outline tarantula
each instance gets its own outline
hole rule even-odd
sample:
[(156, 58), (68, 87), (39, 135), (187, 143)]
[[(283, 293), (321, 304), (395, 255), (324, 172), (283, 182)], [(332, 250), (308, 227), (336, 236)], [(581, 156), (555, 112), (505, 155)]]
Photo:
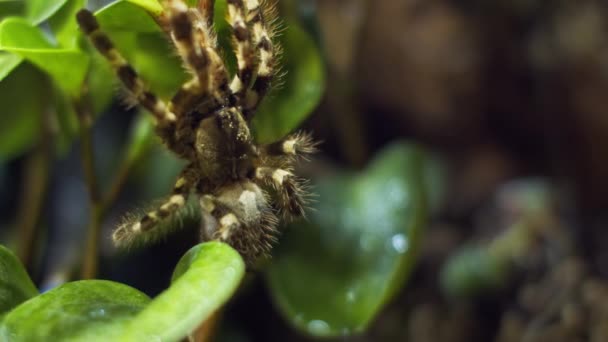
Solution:
[[(309, 155), (315, 151), (316, 145), (308, 134), (295, 133), (280, 141), (265, 145), (256, 144), (250, 132), (249, 124), (258, 106), (268, 91), (276, 71), (278, 48), (273, 42), (275, 16), (273, 7), (257, 0), (228, 0), (227, 20), (232, 29), (233, 45), (238, 64), (238, 70), (231, 80), (218, 48), (217, 39), (212, 28), (212, 6), (203, 0), (197, 9), (189, 7), (181, 0), (163, 1), (164, 11), (157, 19), (192, 76), (167, 103), (152, 93), (134, 70), (115, 48), (107, 35), (102, 32), (96, 19), (90, 11), (83, 9), (77, 15), (78, 24), (98, 51), (109, 61), (118, 78), (133, 98), (154, 116), (157, 134), (166, 146), (178, 156), (188, 162), (175, 183), (171, 196), (156, 209), (148, 212), (136, 220), (127, 220), (114, 231), (113, 240), (117, 246), (128, 245), (139, 237), (149, 234), (162, 222), (172, 217), (180, 208), (184, 207), (191, 191), (198, 194), (203, 221), (202, 236), (204, 240), (215, 239), (229, 243), (246, 257), (254, 257), (268, 252), (275, 237), (278, 213), (288, 217), (303, 216), (307, 195), (304, 181), (291, 173), (296, 157)], [(274, 190), (274, 200), (264, 191), (268, 187)]]

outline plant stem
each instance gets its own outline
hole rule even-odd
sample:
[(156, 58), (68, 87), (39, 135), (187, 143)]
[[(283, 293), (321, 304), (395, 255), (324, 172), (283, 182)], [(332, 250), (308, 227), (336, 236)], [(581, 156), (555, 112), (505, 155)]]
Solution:
[(117, 174), (114, 178), (108, 192), (101, 201), (100, 208), (100, 213), (102, 217), (106, 214), (110, 207), (115, 201), (118, 197), (128, 178), (130, 172), (133, 166), (132, 159), (128, 158), (124, 158), (120, 166)]
[(50, 120), (53, 114), (49, 109), (43, 113), (41, 129), (40, 139), (26, 162), (25, 180), (24, 180), (22, 193), (24, 194), (20, 203), (17, 216), (17, 223), (19, 238), (18, 254), (20, 259), (27, 269), (31, 271), (33, 266), (32, 261), (34, 257), (34, 249), (39, 221), (41, 216), (44, 200), (49, 181), (49, 169), (51, 157), (51, 153), (52, 137)]
[(92, 137), (92, 115), (87, 105), (81, 100), (75, 100), (74, 105), (78, 118), (80, 127), (81, 155), (83, 169), (89, 197), (90, 217), (85, 248), (85, 255), (81, 275), (83, 279), (89, 279), (93, 278), (97, 275), (98, 263), (98, 245), (101, 229), (102, 212), (101, 203), (101, 198), (99, 190), (97, 176), (95, 170), (94, 155)]

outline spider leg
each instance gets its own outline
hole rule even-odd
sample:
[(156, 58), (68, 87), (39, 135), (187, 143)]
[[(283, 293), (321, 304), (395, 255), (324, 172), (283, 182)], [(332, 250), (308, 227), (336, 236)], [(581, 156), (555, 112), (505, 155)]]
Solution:
[(256, 56), (255, 45), (252, 27), (247, 24), (248, 9), (243, 0), (227, 0), (228, 10), (227, 20), (232, 29), (234, 50), (237, 58), (238, 70), (230, 85), (231, 91), (235, 98), (234, 101), (237, 105), (242, 105), (245, 97), (254, 75), (254, 70), (256, 62)]
[(254, 179), (269, 185), (274, 188), (277, 193), (279, 210), (284, 216), (300, 217), (305, 216), (305, 209), (308, 202), (308, 195), (306, 183), (303, 179), (297, 178), (292, 172), (280, 168), (266, 167), (257, 167), (254, 172)]
[(178, 52), (193, 75), (193, 78), (182, 86), (171, 100), (169, 107), (179, 116), (196, 110), (205, 113), (210, 111), (205, 108), (199, 108), (203, 105), (214, 108), (225, 104), (225, 99), (228, 92), (228, 75), (221, 58), (216, 51), (217, 42), (215, 37), (208, 26), (208, 22), (197, 9), (188, 7), (182, 0), (169, 0), (165, 2), (166, 12), (165, 20), (169, 29), (169, 33), (176, 47)]
[(295, 158), (300, 157), (307, 159), (312, 154), (316, 153), (319, 142), (313, 140), (312, 136), (310, 134), (302, 132), (297, 132), (297, 133), (290, 135), (279, 141), (269, 144), (261, 146), (260, 150), (264, 156), (273, 157), (282, 157), (286, 156), (289, 157), (288, 161), (292, 162)]
[(216, 240), (228, 243), (243, 255), (247, 256), (246, 260), (254, 260), (258, 255), (268, 254), (276, 240), (276, 227), (278, 220), (271, 210), (264, 211), (256, 222), (247, 224), (245, 219), (239, 216), (238, 211), (232, 210), (227, 204), (222, 202), (218, 197), (209, 194), (205, 194), (200, 196), (200, 204), (203, 218), (202, 233), (202, 240), (206, 241), (211, 240)]
[(78, 12), (77, 19), (79, 25), (81, 29), (88, 37), (96, 48), (109, 62), (120, 80), (124, 86), (143, 107), (153, 114), (157, 121), (157, 125), (161, 128), (161, 134), (169, 135), (162, 138), (170, 139), (171, 128), (174, 124), (177, 118), (175, 114), (169, 110), (165, 103), (154, 94), (147, 89), (144, 83), (139, 77), (135, 70), (131, 67), (125, 59), (117, 50), (107, 35), (100, 30), (99, 25), (95, 17), (90, 11), (83, 9)]
[(252, 118), (255, 111), (267, 93), (276, 71), (277, 55), (281, 52), (273, 45), (272, 38), (276, 30), (273, 24), (276, 20), (276, 10), (274, 5), (268, 5), (265, 0), (246, 0), (248, 13), (247, 18), (247, 25), (251, 27), (254, 47), (259, 51), (259, 63), (257, 68), (256, 77), (251, 88), (247, 91), (245, 104), (243, 106), (244, 114), (248, 121)]
[(112, 237), (116, 246), (128, 246), (141, 239), (145, 239), (151, 236), (154, 237), (167, 232), (160, 232), (156, 230), (161, 222), (169, 218), (180, 209), (185, 206), (188, 195), (191, 189), (198, 182), (198, 178), (194, 165), (190, 164), (181, 172), (173, 188), (171, 196), (157, 208), (148, 212), (140, 218), (128, 219), (114, 231)]

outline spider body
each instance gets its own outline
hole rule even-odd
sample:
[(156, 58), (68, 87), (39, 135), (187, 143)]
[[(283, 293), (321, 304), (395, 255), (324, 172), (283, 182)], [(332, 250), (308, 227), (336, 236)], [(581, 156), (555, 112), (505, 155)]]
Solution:
[[(272, 7), (256, 0), (227, 0), (228, 8), (227, 20), (232, 28), (234, 48), (238, 64), (238, 70), (231, 80), (219, 53), (216, 38), (210, 25), (212, 7), (208, 1), (202, 1), (198, 8), (188, 8), (182, 0), (163, 1), (164, 12), (158, 20), (192, 76), (167, 103), (150, 92), (137, 73), (114, 47), (111, 41), (101, 30), (94, 16), (88, 10), (81, 10), (77, 15), (78, 23), (95, 47), (111, 64), (118, 78), (135, 101), (152, 113), (156, 120), (156, 132), (167, 147), (188, 163), (176, 181), (172, 194), (157, 208), (136, 219), (128, 219), (113, 232), (113, 240), (118, 245), (128, 245), (152, 232), (164, 221), (185, 205), (188, 196), (193, 192), (198, 195), (202, 214), (202, 237), (206, 240), (216, 239), (229, 243), (247, 257), (254, 257), (268, 252), (274, 240), (278, 214), (289, 217), (303, 216), (306, 197), (303, 182), (292, 173), (293, 164), (297, 157), (314, 153), (316, 145), (307, 134), (296, 133), (272, 144), (256, 145), (248, 126), (259, 104), (269, 89), (275, 73), (277, 48), (272, 41)], [(272, 197), (265, 189), (271, 189)]]

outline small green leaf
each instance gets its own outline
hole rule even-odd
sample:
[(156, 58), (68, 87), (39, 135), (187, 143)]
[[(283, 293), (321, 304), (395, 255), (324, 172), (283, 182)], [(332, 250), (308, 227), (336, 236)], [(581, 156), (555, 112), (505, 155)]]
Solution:
[(43, 32), (38, 28), (33, 26), (23, 19), (19, 18), (9, 18), (0, 23), (0, 48), (19, 55), (26, 59), (50, 75), (60, 88), (73, 96), (78, 96), (89, 65), (89, 57), (84, 53), (78, 50), (72, 49), (62, 49), (54, 47), (44, 36)]
[(21, 303), (37, 295), (38, 291), (29, 277), (23, 266), (14, 254), (5, 247), (0, 245), (0, 317)]
[(229, 300), (239, 285), (244, 275), (245, 267), (243, 260), (237, 252), (228, 245), (217, 242), (207, 242), (194, 247), (182, 257), (175, 270), (170, 288), (161, 294), (139, 315), (129, 323), (120, 341), (149, 341), (153, 340), (170, 341), (177, 341), (186, 336)]
[(79, 31), (75, 16), (78, 11), (86, 6), (86, 0), (68, 0), (55, 15), (49, 19), (49, 24), (57, 40), (63, 48), (74, 48), (77, 44), (79, 35), (77, 34)]
[(361, 175), (346, 173), (319, 183), (314, 189), (318, 196), (316, 210), (311, 212), (309, 221), (294, 225), (282, 237), (267, 274), (272, 295), (280, 310), (293, 325), (303, 331), (316, 336), (329, 336), (346, 335), (362, 332), (383, 307), (403, 285), (413, 265), (427, 217), (426, 191), (424, 187), (423, 172), (425, 160), (423, 152), (416, 146), (399, 143), (384, 150)]
[(155, 15), (159, 15), (163, 10), (163, 9), (159, 2), (155, 0), (126, 0), (141, 7), (153, 14)]
[(33, 145), (39, 135), (42, 113), (48, 103), (47, 89), (50, 85), (47, 81), (45, 75), (28, 63), (22, 63), (12, 72), (0, 82), (0, 106), (4, 107), (0, 120), (0, 160), (8, 160), (22, 153)]
[(21, 56), (10, 53), (5, 52), (0, 54), (0, 82), (21, 63), (23, 59)]
[(35, 24), (38, 24), (52, 16), (56, 12), (69, 0), (25, 0), (26, 6), (26, 16), (29, 21)]
[(27, 341), (45, 341), (51, 338), (55, 341), (113, 341), (120, 335), (121, 329), (128, 321), (144, 309), (150, 300), (146, 295), (128, 286), (110, 281), (98, 280), (87, 280), (68, 283), (47, 292), (22, 304), (5, 316), (0, 333), (0, 339), (14, 342)]
[(282, 70), (286, 71), (282, 87), (275, 91), (271, 91), (267, 99), (263, 101), (253, 121), (254, 130), (259, 143), (266, 143), (273, 142), (280, 139), (293, 130), (315, 109), (321, 99), (325, 85), (325, 72), (323, 62), (318, 49), (315, 45), (311, 37), (298, 26), (288, 22), (287, 28), (280, 38), (280, 43), (285, 51), (281, 59)]
[(140, 7), (133, 3), (128, 1), (119, 1), (112, 3), (96, 12), (96, 17), (100, 25), (104, 31), (125, 31), (143, 33), (160, 33), (161, 29), (149, 13)]

